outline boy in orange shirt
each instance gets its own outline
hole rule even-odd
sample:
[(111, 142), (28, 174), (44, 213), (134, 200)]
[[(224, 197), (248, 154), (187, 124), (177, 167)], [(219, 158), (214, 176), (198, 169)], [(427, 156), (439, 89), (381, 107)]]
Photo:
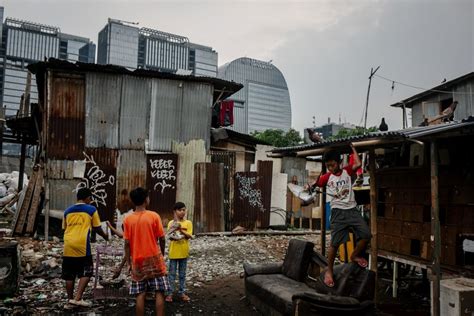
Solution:
[[(156, 315), (164, 315), (164, 295), (170, 288), (166, 274), (166, 268), (163, 256), (165, 243), (164, 242), (164, 232), (160, 216), (156, 213), (146, 209), (149, 203), (148, 192), (144, 189), (139, 187), (130, 192), (130, 197), (135, 207), (135, 211), (125, 218), (123, 225), (124, 229), (123, 237), (125, 241), (125, 258), (131, 270), (131, 274), (132, 280), (130, 288), (130, 295), (136, 295), (136, 315), (144, 315), (145, 309), (145, 298), (147, 292), (156, 292)], [(158, 240), (160, 244), (160, 248), (158, 248)]]

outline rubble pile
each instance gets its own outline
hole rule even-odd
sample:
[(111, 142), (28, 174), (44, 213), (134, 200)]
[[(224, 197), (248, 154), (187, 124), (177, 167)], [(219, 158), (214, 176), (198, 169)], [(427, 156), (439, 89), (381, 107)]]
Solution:
[(243, 266), (244, 262), (253, 263), (276, 262), (282, 262), (290, 239), (299, 238), (311, 241), (319, 246), (319, 235), (303, 235), (298, 237), (281, 235), (277, 236), (259, 236), (247, 235), (245, 236), (200, 237), (191, 241), (190, 258), (188, 262), (187, 277), (188, 284), (197, 287), (203, 287), (205, 282), (209, 282), (217, 278), (224, 278), (231, 275), (239, 275), (243, 273)]
[[(20, 190), (18, 189), (19, 181), (19, 172), (15, 171), (11, 173), (0, 173), (0, 208), (5, 206), (14, 199)], [(24, 173), (24, 178), (23, 188), (26, 188), (28, 184), (28, 176)]]
[[(190, 289), (205, 287), (207, 283), (219, 279), (243, 274), (243, 262), (257, 263), (270, 262), (281, 262), (284, 257), (289, 240), (293, 238), (299, 238), (312, 241), (318, 246), (319, 242), (319, 235), (283, 236), (260, 236), (247, 235), (224, 237), (226, 236), (210, 237), (202, 236), (192, 240), (187, 273), (187, 284)], [(21, 252), (21, 264), (20, 287), (19, 292), (13, 297), (0, 299), (0, 314), (15, 315), (22, 315), (31, 314), (40, 315), (63, 314), (66, 300), (64, 282), (61, 278), (61, 270), (63, 245), (57, 237), (51, 242), (44, 242), (26, 238), (14, 238), (19, 243)], [(128, 283), (127, 268), (123, 269), (121, 277), (117, 280), (112, 281), (112, 275), (115, 268), (119, 265), (121, 260), (121, 256), (107, 256), (100, 267), (100, 279), (98, 283), (98, 288), (111, 285), (120, 286)], [(112, 300), (94, 302), (93, 312), (99, 314), (123, 303)], [(123, 240), (113, 237), (108, 246), (118, 249), (123, 249)], [(90, 300), (93, 296), (94, 279), (92, 278), (85, 293), (85, 298)], [(105, 245), (105, 241), (99, 240), (97, 244), (92, 244), (92, 253), (96, 254), (96, 247)]]

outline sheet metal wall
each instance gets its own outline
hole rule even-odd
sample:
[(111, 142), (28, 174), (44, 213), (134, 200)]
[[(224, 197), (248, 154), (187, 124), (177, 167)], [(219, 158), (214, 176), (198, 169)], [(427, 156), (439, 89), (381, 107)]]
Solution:
[(184, 84), (178, 81), (168, 80), (153, 79), (152, 84), (151, 110), (150, 117), (149, 140), (150, 150), (157, 151), (171, 151), (171, 142), (174, 140), (179, 141), (180, 129), (185, 127), (180, 125), (182, 112), (182, 85)]
[(211, 109), (213, 98), (213, 89), (211, 85), (207, 84), (187, 82), (184, 85), (181, 122), (179, 127), (181, 132), (180, 137), (180, 141), (186, 143), (194, 139), (202, 139), (206, 140), (206, 149), (208, 150), (210, 146), (210, 141)]
[(61, 211), (65, 210), (68, 206), (73, 205), (76, 201), (76, 195), (75, 190), (79, 181), (77, 180), (51, 179), (49, 179), (50, 192), (50, 196), (49, 205), (50, 210), (56, 210)]
[(119, 129), (119, 146), (123, 149), (135, 149), (144, 150), (145, 146), (145, 141), (148, 137), (148, 130), (150, 114), (151, 96), (151, 83), (150, 79), (127, 76), (123, 77), (123, 84), (121, 98)]
[(46, 152), (48, 158), (57, 159), (80, 159), (84, 148), (85, 128), (85, 82), (84, 78), (69, 75), (53, 74), (51, 81), (51, 90), (49, 98), (50, 99), (47, 124), (48, 126)]
[[(146, 168), (147, 173), (146, 178), (147, 187), (150, 193), (150, 209), (159, 213), (163, 221), (173, 219), (173, 207), (176, 201), (177, 184), (178, 176), (178, 155), (174, 154), (158, 154), (156, 155), (147, 155)], [(192, 190), (189, 187), (188, 190)]]
[(221, 163), (196, 163), (194, 171), (195, 175), (194, 180), (195, 199), (194, 216), (194, 220), (195, 232), (219, 232), (224, 231), (224, 185), (224, 165)]
[(146, 156), (144, 150), (119, 150), (118, 155), (117, 175), (116, 184), (116, 193), (118, 197), (125, 189), (127, 197), (130, 191), (137, 187), (146, 187)]
[(202, 83), (185, 82), (157, 79), (153, 79), (152, 88), (149, 140), (149, 148), (153, 151), (171, 151), (171, 141), (187, 142), (194, 139), (204, 139), (206, 142), (206, 148), (209, 148), (211, 116), (211, 112), (213, 89), (211, 85)]
[(86, 77), (86, 147), (91, 148), (103, 148), (118, 149), (118, 139), (120, 108), (120, 104), (122, 84), (122, 76), (98, 73), (88, 73)]

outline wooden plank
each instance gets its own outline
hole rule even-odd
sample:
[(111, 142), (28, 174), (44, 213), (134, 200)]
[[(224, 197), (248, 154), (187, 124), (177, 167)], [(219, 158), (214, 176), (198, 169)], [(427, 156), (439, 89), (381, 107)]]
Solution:
[[(377, 224), (377, 190), (375, 172), (376, 174), (375, 150), (371, 149), (369, 153), (369, 162), (370, 184), (370, 225), (372, 237), (371, 242), (371, 256), (370, 269), (375, 272), (375, 284), (377, 284), (378, 247)], [(374, 300), (377, 304), (377, 294), (375, 294)]]
[(14, 234), (22, 234), (25, 224), (26, 218), (33, 194), (35, 184), (37, 176), (37, 170), (34, 170), (31, 177), (26, 190), (24, 198), (21, 204), (19, 204), (17, 210), (18, 216), (16, 221), (14, 221), (12, 230)]
[(43, 184), (43, 169), (41, 165), (39, 168), (32, 200), (31, 205), (29, 209), (28, 216), (28, 220), (26, 228), (26, 233), (29, 234), (33, 234), (37, 217), (39, 213), (39, 212), (38, 208), (41, 200), (41, 195)]
[(440, 281), (441, 277), (440, 260), (441, 245), (439, 211), (439, 197), (438, 193), (439, 189), (438, 182), (438, 151), (436, 141), (431, 141), (430, 151), (431, 191), (431, 239), (432, 243), (431, 244), (433, 252), (432, 265), (432, 272), (434, 277), (433, 282), (431, 306), (432, 304), (432, 315), (436, 316), (440, 316)]

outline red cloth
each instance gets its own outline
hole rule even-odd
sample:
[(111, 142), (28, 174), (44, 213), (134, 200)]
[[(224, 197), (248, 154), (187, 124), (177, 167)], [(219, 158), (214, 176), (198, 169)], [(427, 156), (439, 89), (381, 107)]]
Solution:
[(233, 125), (234, 121), (233, 115), (234, 101), (230, 100), (225, 100), (227, 101), (223, 101), (220, 103), (219, 120), (220, 126), (228, 126)]

